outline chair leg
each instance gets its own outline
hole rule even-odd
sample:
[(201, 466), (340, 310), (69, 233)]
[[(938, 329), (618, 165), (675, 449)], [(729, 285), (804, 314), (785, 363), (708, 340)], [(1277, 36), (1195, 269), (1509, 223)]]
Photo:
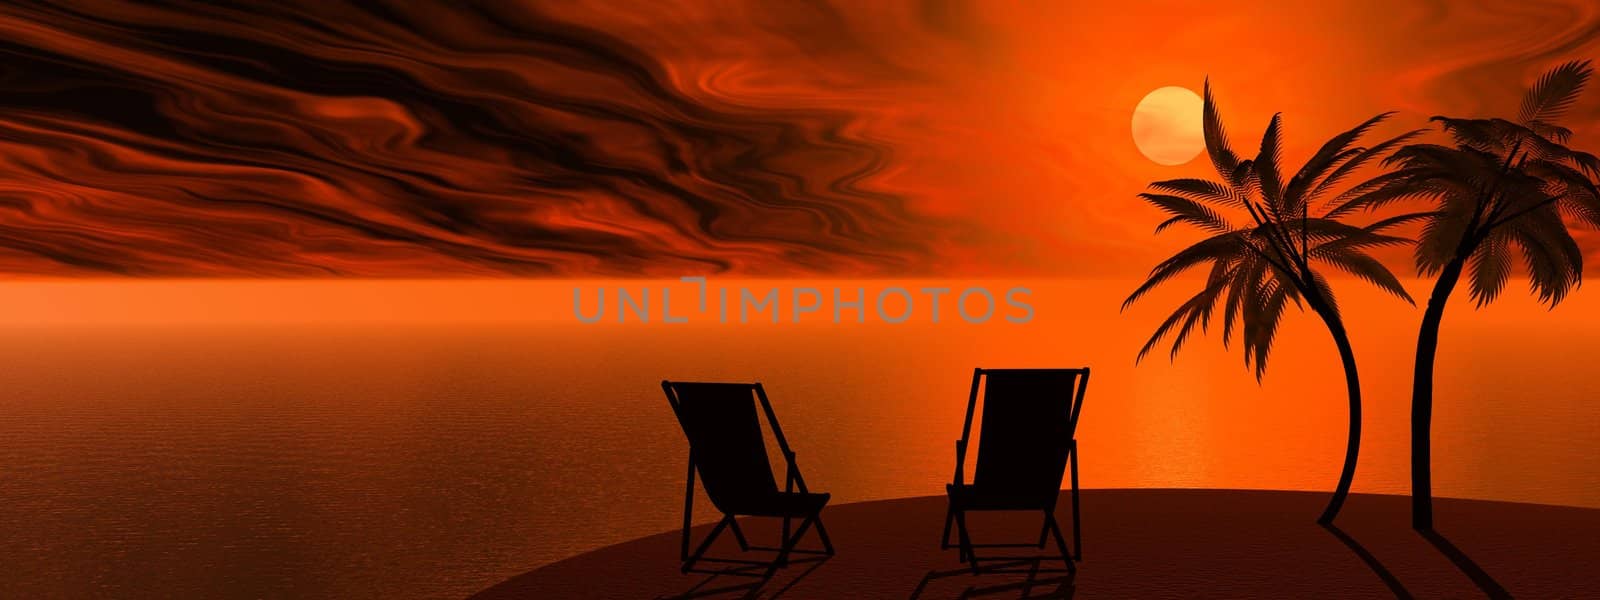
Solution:
[(800, 524), (795, 534), (791, 537), (786, 537), (780, 547), (779, 553), (776, 558), (769, 566), (764, 577), (769, 578), (775, 573), (778, 568), (786, 567), (788, 564), (788, 558), (791, 551), (798, 543), (799, 539), (803, 537), (805, 533), (816, 517), (806, 517)]
[(955, 515), (954, 508), (952, 504), (947, 510), (947, 514), (940, 545), (941, 550), (950, 548), (949, 539), (952, 531), (952, 527)]
[(723, 519), (716, 525), (699, 547), (686, 561), (682, 568), (682, 572), (687, 573), (691, 570), (695, 562), (701, 559), (704, 554), (732, 519), (732, 515), (725, 515)]
[(1057, 547), (1061, 554), (1061, 558), (1066, 566), (1069, 573), (1076, 573), (1076, 568), (1073, 557), (1069, 552), (1066, 543), (1054, 518), (1053, 514), (1047, 513), (1047, 519), (1046, 526), (1054, 535)]
[(782, 518), (782, 527), (780, 540), (786, 541), (790, 538), (791, 526), (791, 521), (790, 517), (786, 516)]
[(690, 533), (692, 523), (692, 506), (694, 493), (695, 465), (692, 456), (688, 462), (688, 473), (686, 479), (686, 491), (684, 508), (680, 560), (689, 561)]
[(1081, 548), (1081, 528), (1078, 471), (1078, 453), (1075, 440), (1070, 453), (1071, 477), (1072, 525), (1074, 533), (1073, 538), (1073, 559), (1080, 562), (1082, 557)]
[(835, 554), (833, 546), (820, 518), (820, 512), (813, 517), (818, 536), (824, 548), (826, 555), (831, 556)]
[(957, 527), (960, 546), (960, 553), (964, 562), (969, 562), (974, 574), (978, 574), (978, 560), (975, 555), (973, 547), (966, 524), (965, 515), (965, 511), (956, 511), (955, 516)]
[(1044, 548), (1049, 535), (1049, 524), (1051, 520), (1051, 514), (1049, 510), (1044, 511), (1045, 521), (1041, 528), (1038, 541), (1036, 545), (1040, 549)]
[(730, 528), (737, 542), (740, 547), (741, 551), (749, 551), (749, 546), (745, 537), (743, 534), (741, 529), (736, 520), (730, 516)]
[(681, 532), (680, 561), (688, 561), (690, 555), (691, 535), (691, 521), (686, 517)]

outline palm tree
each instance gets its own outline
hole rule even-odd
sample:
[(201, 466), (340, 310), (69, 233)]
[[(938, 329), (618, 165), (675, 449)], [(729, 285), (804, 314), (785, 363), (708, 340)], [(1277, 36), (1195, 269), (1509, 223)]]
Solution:
[(1582, 279), (1582, 253), (1568, 229), (1566, 217), (1600, 227), (1600, 193), (1592, 178), (1600, 175), (1600, 159), (1567, 147), (1572, 131), (1556, 124), (1581, 92), (1592, 71), (1588, 61), (1575, 61), (1557, 67), (1540, 78), (1525, 96), (1516, 120), (1432, 117), (1453, 140), (1453, 145), (1416, 144), (1400, 149), (1385, 162), (1399, 168), (1367, 183), (1350, 208), (1371, 208), (1405, 198), (1426, 198), (1432, 203), (1414, 253), (1419, 272), (1436, 278), (1420, 327), (1414, 371), (1412, 406), (1412, 444), (1413, 528), (1431, 532), (1433, 525), (1431, 494), (1431, 426), (1434, 366), (1442, 315), (1463, 271), (1467, 271), (1471, 297), (1479, 308), (1497, 298), (1512, 275), (1514, 255), (1520, 254), (1529, 276), (1531, 291), (1552, 308)]
[[(1280, 166), (1282, 128), (1280, 115), (1273, 116), (1255, 158), (1242, 160), (1230, 149), (1219, 114), (1207, 81), (1203, 109), (1204, 143), (1220, 180), (1184, 179), (1155, 182), (1141, 197), (1171, 216), (1156, 228), (1157, 234), (1175, 224), (1191, 225), (1210, 235), (1159, 264), (1122, 305), (1125, 309), (1152, 289), (1195, 267), (1209, 264), (1209, 272), (1200, 291), (1179, 306), (1157, 329), (1139, 353), (1139, 361), (1163, 338), (1173, 332), (1171, 354), (1173, 358), (1196, 327), (1206, 332), (1220, 300), (1223, 344), (1228, 346), (1237, 322), (1246, 365), (1261, 380), (1282, 313), (1290, 301), (1317, 314), (1329, 330), (1343, 363), (1349, 403), (1349, 427), (1345, 459), (1335, 493), (1317, 522), (1332, 523), (1348, 494), (1357, 464), (1361, 426), (1361, 391), (1353, 350), (1333, 293), (1319, 269), (1324, 264), (1363, 279), (1408, 302), (1413, 302), (1394, 275), (1365, 251), (1370, 248), (1410, 242), (1383, 232), (1416, 217), (1391, 218), (1360, 227), (1339, 220), (1357, 188), (1339, 190), (1342, 183), (1365, 166), (1407, 142), (1419, 132), (1410, 132), (1369, 147), (1355, 146), (1362, 136), (1390, 115), (1382, 113), (1329, 140), (1287, 181)], [(1224, 211), (1242, 219), (1237, 224)]]

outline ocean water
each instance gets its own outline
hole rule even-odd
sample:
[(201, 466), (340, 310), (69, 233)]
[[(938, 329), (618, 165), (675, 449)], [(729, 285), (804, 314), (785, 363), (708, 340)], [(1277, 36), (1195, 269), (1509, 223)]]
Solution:
[[(686, 446), (658, 386), (661, 378), (764, 381), (809, 484), (842, 502), (938, 494), (949, 479), (972, 367), (1089, 366), (1094, 368), (1080, 432), (1085, 487), (1210, 487), (1324, 490), (1332, 488), (1343, 452), (1345, 417), (1342, 377), (1327, 333), (1305, 316), (1288, 317), (1267, 378), (1259, 384), (1213, 336), (1194, 339), (1174, 363), (1161, 351), (1137, 367), (1132, 359), (1167, 299), (1118, 313), (1126, 282), (1039, 285), (1037, 318), (1031, 323), (714, 324), (443, 323), (420, 320), (377, 323), (209, 323), (178, 325), (8, 325), (0, 335), (0, 597), (220, 597), (459, 598), (568, 555), (676, 527), (680, 518)], [(1600, 507), (1600, 407), (1591, 362), (1600, 346), (1594, 301), (1581, 295), (1552, 313), (1517, 297), (1481, 311), (1451, 307), (1440, 358), (1435, 475), (1439, 495)], [(1355, 292), (1345, 301), (1365, 379), (1368, 421), (1356, 491), (1403, 494), (1407, 489), (1407, 390), (1417, 310)]]

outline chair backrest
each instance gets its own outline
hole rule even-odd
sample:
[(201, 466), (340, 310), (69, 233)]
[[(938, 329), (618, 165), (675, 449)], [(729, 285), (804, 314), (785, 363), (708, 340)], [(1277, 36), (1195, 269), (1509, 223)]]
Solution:
[(774, 435), (781, 447), (786, 447), (764, 393), (759, 392), (759, 384), (723, 383), (699, 383), (663, 381), (663, 387), (690, 445), (691, 458), (712, 503), (724, 513), (736, 513), (778, 493), (755, 405), (760, 401), (772, 425)]
[(981, 382), (983, 391), (982, 423), (973, 485), (1020, 498), (1035, 499), (1044, 506), (1052, 506), (1060, 487), (1086, 388), (1089, 370), (1083, 369), (976, 369), (962, 439), (970, 435), (973, 414)]

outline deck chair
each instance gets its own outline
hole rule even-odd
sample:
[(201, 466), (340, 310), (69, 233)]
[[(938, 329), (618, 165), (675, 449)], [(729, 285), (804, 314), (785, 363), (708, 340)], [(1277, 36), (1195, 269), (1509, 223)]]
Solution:
[[(692, 572), (699, 561), (767, 567), (762, 577), (769, 578), (779, 568), (787, 565), (791, 553), (834, 555), (834, 551), (819, 514), (831, 497), (826, 493), (810, 493), (798, 469), (794, 452), (790, 449), (761, 383), (697, 383), (662, 381), (662, 387), (690, 444), (684, 509), (681, 554), (683, 573)], [(690, 553), (692, 508), (697, 472), (710, 502), (724, 515), (694, 552)], [(778, 547), (750, 546), (735, 516), (777, 517), (783, 520), (781, 540)], [(777, 551), (773, 561), (708, 558), (704, 555), (724, 529), (731, 529), (741, 550)], [(778, 490), (756, 408), (758, 401), (769, 424), (770, 430), (787, 464), (784, 490)], [(796, 549), (797, 543), (812, 526), (823, 547), (822, 551)], [(703, 572), (738, 575), (749, 574), (733, 570)], [(791, 523), (798, 518), (798, 529), (791, 534)]]
[[(952, 523), (957, 530), (960, 561), (969, 563), (974, 574), (980, 571), (975, 548), (1043, 548), (1051, 535), (1068, 572), (1076, 572), (1074, 562), (1081, 559), (1077, 447), (1074, 435), (1087, 384), (1090, 369), (975, 369), (961, 439), (956, 441), (956, 463), (953, 482), (947, 486), (949, 505), (940, 548), (949, 549)], [(1041, 511), (1044, 523), (1036, 543), (973, 544), (965, 522), (967, 511)], [(1064, 472), (1070, 464), (1073, 543), (1069, 552), (1054, 515)], [(981, 438), (972, 483), (964, 481), (964, 468), (980, 388), (983, 392)], [(992, 556), (982, 560), (1030, 560), (1042, 557)]]

